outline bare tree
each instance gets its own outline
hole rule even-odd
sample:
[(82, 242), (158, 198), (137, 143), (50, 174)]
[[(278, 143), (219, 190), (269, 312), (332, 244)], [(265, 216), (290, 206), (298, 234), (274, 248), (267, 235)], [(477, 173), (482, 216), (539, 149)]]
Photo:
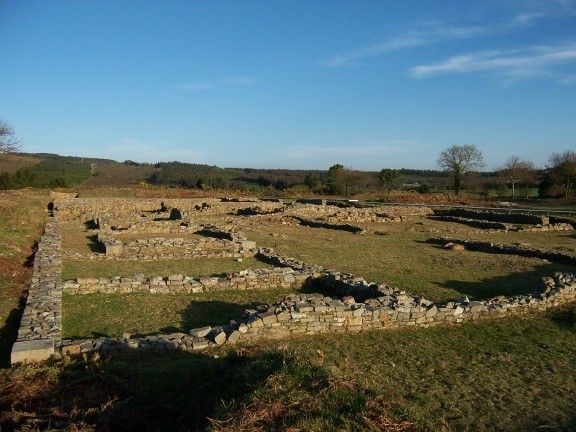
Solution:
[(438, 160), (438, 165), (453, 175), (455, 194), (459, 194), (461, 187), (463, 177), (466, 172), (474, 168), (481, 168), (484, 164), (484, 159), (480, 150), (474, 145), (454, 145), (440, 153)]
[(19, 144), (19, 140), (15, 137), (13, 128), (9, 124), (4, 121), (0, 119), (0, 155), (2, 154), (14, 152), (20, 148)]
[(512, 155), (506, 162), (504, 166), (500, 171), (500, 174), (510, 183), (512, 190), (512, 199), (515, 199), (515, 187), (517, 183), (524, 184), (526, 190), (526, 194), (528, 194), (528, 187), (529, 183), (534, 181), (536, 177), (536, 170), (533, 163), (528, 161), (522, 160), (518, 155)]
[(562, 153), (553, 153), (550, 159), (551, 168), (550, 169), (550, 174), (554, 182), (562, 187), (566, 199), (572, 194), (572, 190), (576, 182), (576, 152), (572, 151), (566, 151)]

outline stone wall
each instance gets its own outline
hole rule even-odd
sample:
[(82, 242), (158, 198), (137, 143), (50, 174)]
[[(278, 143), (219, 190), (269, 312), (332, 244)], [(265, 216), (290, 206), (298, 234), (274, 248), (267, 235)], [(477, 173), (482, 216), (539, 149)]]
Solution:
[(92, 216), (87, 221), (93, 228), (114, 233), (138, 234), (159, 233), (177, 233), (192, 232), (198, 230), (198, 225), (189, 219), (183, 220), (172, 220), (168, 213), (159, 213), (151, 215), (141, 215), (129, 214), (122, 217)]
[(236, 258), (253, 256), (256, 252), (256, 243), (249, 241), (234, 241), (210, 238), (195, 240), (188, 240), (181, 238), (171, 238), (157, 237), (155, 238), (141, 239), (124, 242), (117, 239), (105, 238), (101, 239), (106, 251), (106, 255), (94, 254), (97, 259), (134, 260), (183, 259), (202, 257), (231, 257)]
[(430, 219), (443, 221), (454, 222), (470, 226), (475, 228), (508, 231), (513, 225), (500, 222), (467, 218), (455, 216), (447, 215), (434, 215), (429, 217)]
[[(33, 278), (17, 341), (12, 352), (12, 361), (44, 359), (53, 353), (62, 354), (101, 352), (106, 354), (129, 349), (156, 352), (165, 352), (178, 349), (195, 350), (228, 343), (248, 342), (262, 338), (280, 338), (304, 333), (309, 334), (325, 332), (356, 332), (371, 329), (394, 328), (405, 326), (429, 326), (521, 314), (534, 310), (540, 311), (576, 300), (576, 277), (572, 274), (557, 274), (552, 278), (545, 278), (541, 287), (530, 294), (506, 297), (500, 296), (486, 301), (470, 301), (467, 297), (459, 301), (439, 304), (383, 284), (370, 283), (361, 278), (278, 255), (268, 249), (256, 250), (255, 245), (236, 231), (227, 231), (223, 238), (205, 237), (209, 240), (238, 244), (244, 242), (260, 259), (279, 267), (275, 269), (262, 269), (231, 273), (221, 277), (194, 278), (175, 275), (147, 279), (141, 275), (129, 278), (78, 279), (65, 282), (64, 290), (78, 294), (90, 292), (147, 292), (152, 293), (195, 292), (225, 289), (262, 289), (275, 287), (298, 288), (304, 284), (324, 294), (291, 294), (272, 304), (260, 306), (234, 321), (218, 326), (193, 329), (187, 334), (177, 333), (139, 338), (105, 338), (61, 341), (61, 249), (58, 216), (63, 215), (64, 220), (85, 220), (86, 214), (77, 213), (77, 208), (95, 210), (94, 206), (105, 204), (111, 206), (105, 211), (115, 211), (112, 205), (121, 205), (122, 201), (62, 199), (55, 206), (57, 215), (48, 222), (36, 256)], [(575, 265), (576, 257), (562, 252), (447, 238), (430, 239), (437, 244), (458, 243), (469, 249), (495, 253), (509, 253)], [(164, 208), (193, 208), (197, 211), (217, 211), (213, 208), (222, 204), (218, 201), (195, 203), (190, 200), (171, 200)], [(134, 206), (128, 208), (136, 215), (142, 211), (142, 201), (146, 201), (151, 212), (159, 209), (158, 200), (127, 200)], [(382, 218), (381, 209), (355, 209), (345, 209), (351, 217), (365, 215)], [(314, 206), (317, 217), (325, 210), (324, 218), (334, 214), (329, 206)], [(139, 247), (158, 246), (158, 239), (137, 240)], [(142, 249), (129, 259), (142, 259)], [(171, 244), (166, 247), (185, 248), (184, 244)], [(289, 207), (289, 211), (298, 210), (299, 204)], [(161, 239), (170, 242), (176, 239)]]
[(89, 215), (97, 217), (117, 217), (121, 218), (131, 214), (137, 216), (143, 212), (155, 213), (170, 212), (170, 209), (175, 208), (188, 217), (193, 217), (194, 213), (213, 214), (219, 214), (234, 213), (241, 209), (252, 206), (257, 202), (259, 207), (265, 209), (273, 209), (282, 208), (285, 204), (274, 202), (254, 201), (242, 201), (226, 202), (217, 198), (192, 198), (186, 199), (166, 198), (144, 199), (122, 198), (79, 198), (72, 200), (55, 200), (54, 208), (59, 210), (61, 221), (78, 220), (85, 220)]
[(343, 208), (331, 205), (294, 204), (286, 207), (284, 214), (292, 216), (297, 216), (305, 218), (322, 219), (328, 222), (348, 222), (357, 223), (374, 222), (379, 223), (400, 222), (411, 216), (425, 216), (433, 213), (429, 207), (403, 206), (395, 206), (360, 208), (351, 207)]
[(321, 221), (322, 220), (314, 220), (305, 218), (298, 216), (291, 216), (295, 219), (302, 225), (311, 227), (316, 228), (323, 228), (327, 229), (340, 230), (350, 232), (357, 234), (365, 234), (365, 229), (361, 226), (350, 224), (339, 224)]
[(426, 327), (443, 324), (458, 323), (488, 318), (496, 318), (527, 313), (532, 310), (541, 311), (568, 303), (576, 300), (576, 277), (572, 274), (558, 274), (553, 278), (546, 278), (542, 288), (532, 294), (507, 297), (501, 296), (485, 301), (470, 301), (466, 298), (460, 301), (439, 304), (384, 286), (334, 278), (325, 278), (321, 283), (328, 284), (327, 288), (338, 287), (352, 293), (361, 293), (361, 297), (370, 296), (365, 301), (359, 301), (352, 295), (334, 298), (318, 294), (307, 294), (289, 295), (275, 303), (261, 306), (256, 310), (247, 311), (244, 317), (225, 325), (193, 329), (188, 334), (177, 333), (139, 338), (104, 338), (75, 341), (67, 340), (57, 345), (61, 354), (100, 352), (108, 354), (129, 349), (161, 353), (176, 350), (196, 350), (227, 343), (232, 344), (264, 338), (282, 338), (300, 334), (313, 334), (327, 332), (356, 332), (372, 329), (387, 329), (408, 326)]
[(484, 229), (503, 231), (530, 232), (542, 232), (565, 231), (570, 231), (574, 229), (572, 225), (568, 223), (559, 223), (543, 225), (517, 225), (509, 223), (500, 222), (478, 219), (473, 219), (456, 216), (446, 215), (431, 215), (430, 219), (453, 222), (460, 223), (477, 228)]
[(142, 275), (135, 275), (131, 277), (93, 278), (80, 278), (63, 282), (63, 292), (70, 294), (115, 293), (150, 293), (154, 294), (183, 293), (196, 293), (209, 291), (232, 290), (262, 290), (278, 288), (289, 289), (299, 289), (312, 274), (299, 271), (286, 267), (271, 269), (249, 269), (236, 272), (227, 273), (223, 276), (213, 277), (208, 276), (202, 277), (190, 277), (177, 274), (163, 277), (159, 276), (147, 278)]
[(450, 243), (455, 244), (459, 244), (470, 250), (491, 253), (507, 254), (516, 255), (532, 258), (538, 258), (543, 259), (560, 264), (572, 265), (576, 265), (576, 255), (553, 250), (550, 251), (536, 248), (513, 245), (500, 244), (496, 243), (444, 237), (430, 238), (428, 242), (442, 245), (446, 245)]
[(463, 218), (483, 220), (487, 221), (508, 223), (517, 224), (544, 225), (549, 225), (549, 219), (547, 216), (535, 215), (523, 213), (504, 213), (485, 210), (481, 210), (458, 208), (447, 210), (434, 210), (434, 214), (438, 216), (454, 216)]
[[(145, 260), (170, 259), (182, 259), (198, 257), (245, 257), (252, 256), (257, 252), (256, 243), (247, 239), (243, 232), (233, 228), (227, 229), (211, 226), (203, 226), (193, 232), (202, 235), (200, 239), (189, 240), (182, 238), (173, 238), (159, 237), (131, 240), (122, 240), (111, 230), (100, 230), (98, 234), (98, 240), (103, 246), (105, 250), (105, 255), (94, 253), (88, 255), (88, 259), (107, 259), (130, 260), (138, 259)], [(71, 256), (77, 259), (78, 253)]]
[(34, 266), (32, 278), (16, 341), (11, 351), (11, 362), (13, 363), (25, 360), (44, 360), (54, 353), (55, 343), (60, 341), (62, 321), (61, 314), (61, 297), (62, 293), (61, 282), (61, 235), (58, 221), (54, 218), (50, 218), (45, 227), (45, 231), (40, 240), (34, 260)]
[(570, 231), (574, 230), (573, 225), (569, 223), (557, 223), (553, 224), (551, 223), (548, 225), (524, 226), (518, 227), (512, 229), (513, 231), (524, 232), (555, 232)]

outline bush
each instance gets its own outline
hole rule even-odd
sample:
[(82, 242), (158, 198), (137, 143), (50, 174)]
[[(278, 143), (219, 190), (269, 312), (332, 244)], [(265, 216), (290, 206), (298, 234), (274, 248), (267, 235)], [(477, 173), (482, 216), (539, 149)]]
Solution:
[(432, 189), (431, 186), (425, 183), (419, 185), (416, 190), (420, 193), (423, 194), (427, 194), (431, 193)]

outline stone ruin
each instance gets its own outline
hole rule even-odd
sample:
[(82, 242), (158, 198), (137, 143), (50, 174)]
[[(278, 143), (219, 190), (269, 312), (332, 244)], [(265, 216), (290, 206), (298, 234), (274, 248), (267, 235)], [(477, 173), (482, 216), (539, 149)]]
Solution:
[[(83, 278), (63, 282), (61, 276), (62, 255), (60, 230), (62, 222), (83, 220), (77, 206), (84, 212), (84, 220), (96, 211), (114, 213), (116, 201), (103, 211), (103, 200), (97, 199), (91, 204), (87, 199), (68, 199), (55, 202), (53, 215), (47, 223), (36, 254), (33, 276), (17, 339), (12, 350), (11, 362), (42, 360), (52, 355), (64, 355), (99, 352), (109, 354), (120, 351), (133, 350), (161, 353), (176, 350), (198, 350), (218, 345), (252, 341), (262, 338), (280, 338), (298, 334), (311, 334), (325, 332), (357, 332), (369, 329), (387, 329), (408, 326), (424, 327), (521, 314), (534, 310), (540, 311), (576, 300), (576, 275), (559, 273), (544, 279), (542, 286), (525, 295), (500, 296), (484, 301), (470, 301), (467, 297), (455, 302), (437, 303), (381, 283), (368, 282), (361, 278), (279, 255), (268, 249), (259, 248), (234, 228), (207, 226), (201, 227), (207, 237), (222, 242), (241, 243), (261, 260), (273, 265), (273, 269), (255, 269), (229, 273), (216, 277), (195, 277), (176, 274), (147, 278), (140, 274), (132, 277)], [(184, 292), (189, 293), (223, 290), (255, 290), (276, 287), (295, 289), (305, 286), (325, 294), (290, 294), (274, 303), (260, 306), (225, 324), (194, 329), (189, 332), (133, 338), (128, 335), (122, 338), (101, 338), (78, 340), (62, 340), (61, 296), (63, 291), (71, 294), (145, 292), (155, 295)], [(504, 253), (536, 257), (565, 264), (576, 265), (576, 257), (561, 252), (448, 238), (430, 239), (437, 244), (459, 244), (468, 249), (494, 253)], [(186, 247), (184, 243), (155, 243), (157, 239), (141, 239), (134, 256), (139, 258), (143, 248)], [(105, 230), (100, 236), (107, 248), (115, 246), (112, 230)], [(136, 215), (143, 210), (131, 201), (126, 212)], [(157, 204), (144, 199), (143, 207), (155, 212)], [(124, 254), (124, 248), (133, 247), (130, 243), (121, 241), (119, 245), (123, 250), (116, 258)], [(169, 220), (177, 223), (178, 218), (170, 211)], [(234, 201), (226, 204), (233, 206), (240, 204)], [(187, 203), (188, 208), (199, 204)]]
[(516, 231), (520, 232), (533, 231), (572, 231), (576, 222), (571, 222), (562, 218), (524, 213), (512, 212), (506, 213), (487, 210), (478, 210), (470, 209), (456, 208), (447, 210), (434, 210), (434, 214), (429, 216), (432, 219), (463, 224), (476, 228), (499, 231)]

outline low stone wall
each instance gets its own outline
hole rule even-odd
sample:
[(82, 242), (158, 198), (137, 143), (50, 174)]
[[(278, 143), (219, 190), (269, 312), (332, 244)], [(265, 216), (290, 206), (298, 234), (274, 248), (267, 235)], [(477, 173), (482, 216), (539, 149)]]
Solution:
[(351, 207), (343, 208), (332, 205), (293, 204), (287, 207), (284, 212), (286, 215), (317, 219), (320, 218), (330, 222), (346, 222), (359, 223), (374, 222), (379, 223), (400, 222), (405, 220), (409, 216), (425, 216), (433, 213), (432, 209), (427, 207), (405, 206), (395, 206), (360, 208)]
[(477, 219), (473, 219), (455, 216), (445, 215), (433, 215), (428, 218), (435, 220), (454, 222), (467, 225), (475, 228), (504, 231), (527, 232), (544, 232), (567, 231), (573, 230), (572, 225), (567, 223), (561, 223), (542, 225), (521, 226), (508, 223)]
[(362, 227), (357, 225), (349, 224), (337, 224), (323, 221), (319, 220), (313, 220), (304, 218), (297, 216), (291, 216), (295, 219), (298, 220), (301, 225), (307, 226), (315, 228), (321, 228), (337, 230), (345, 231), (350, 232), (357, 234), (364, 234), (366, 230)]
[(139, 338), (104, 338), (76, 341), (66, 340), (58, 345), (59, 353), (68, 354), (99, 352), (108, 354), (129, 349), (160, 353), (178, 350), (197, 350), (227, 343), (232, 344), (264, 338), (282, 338), (300, 334), (313, 334), (325, 332), (358, 332), (371, 329), (387, 329), (408, 326), (419, 326), (423, 327), (523, 314), (533, 311), (541, 311), (568, 303), (576, 300), (576, 276), (567, 274), (558, 274), (553, 278), (545, 278), (545, 285), (534, 294), (506, 297), (502, 296), (485, 301), (470, 301), (466, 299), (456, 302), (437, 304), (419, 297), (415, 297), (389, 287), (375, 284), (361, 284), (352, 281), (333, 279), (331, 283), (341, 286), (348, 285), (347, 290), (351, 292), (373, 293), (373, 297), (359, 303), (352, 295), (336, 299), (319, 294), (308, 294), (290, 295), (271, 305), (264, 305), (255, 310), (247, 311), (245, 316), (226, 325), (193, 329), (188, 334), (177, 333)]
[(576, 255), (553, 250), (552, 251), (529, 247), (525, 247), (514, 245), (510, 245), (487, 242), (462, 239), (447, 237), (439, 237), (426, 240), (430, 243), (445, 245), (450, 243), (463, 245), (466, 249), (482, 252), (517, 255), (532, 258), (538, 258), (543, 259), (560, 264), (572, 265), (576, 265)]
[(573, 224), (565, 223), (557, 223), (553, 224), (551, 223), (548, 225), (543, 225), (516, 227), (512, 229), (513, 231), (524, 232), (555, 232), (570, 231), (574, 230)]
[(475, 228), (486, 229), (500, 230), (505, 231), (509, 230), (512, 226), (508, 224), (501, 222), (488, 221), (488, 220), (473, 219), (455, 216), (445, 215), (433, 215), (428, 218), (435, 220), (453, 222), (462, 224), (470, 226)]
[(62, 321), (61, 314), (61, 298), (62, 294), (61, 281), (61, 237), (59, 223), (55, 218), (50, 218), (46, 224), (44, 233), (38, 245), (34, 260), (34, 266), (32, 278), (16, 341), (11, 352), (11, 362), (14, 363), (25, 360), (32, 361), (44, 360), (54, 353), (55, 343), (60, 341)]
[(286, 267), (271, 269), (249, 269), (236, 272), (227, 273), (223, 276), (217, 277), (192, 277), (180, 275), (160, 276), (147, 278), (142, 275), (136, 275), (132, 277), (92, 278), (80, 278), (63, 282), (63, 292), (70, 294), (115, 293), (148, 293), (157, 294), (180, 293), (197, 293), (209, 291), (232, 290), (261, 290), (277, 288), (292, 289), (299, 289), (307, 280), (312, 275)]
[(242, 208), (237, 210), (235, 214), (239, 216), (250, 216), (267, 215), (271, 215), (281, 213), (284, 211), (284, 207), (278, 207), (268, 208), (260, 206), (251, 206), (253, 207)]
[(121, 240), (110, 231), (99, 231), (98, 240), (103, 246), (105, 250), (105, 256), (98, 254), (90, 255), (97, 257), (92, 259), (108, 259), (131, 260), (137, 259), (148, 260), (173, 258), (216, 257), (244, 257), (253, 256), (257, 251), (255, 242), (247, 240), (245, 234), (235, 229), (227, 229), (211, 226), (205, 226), (194, 232), (205, 236), (197, 240), (189, 240), (182, 238), (172, 238), (158, 237), (125, 241)]
[(550, 216), (550, 223), (553, 224), (566, 224), (570, 225), (573, 229), (576, 229), (576, 217)]
[(162, 233), (178, 233), (193, 232), (198, 230), (199, 226), (189, 219), (183, 220), (174, 220), (170, 219), (168, 213), (156, 214), (158, 215), (144, 217), (140, 215), (134, 215), (130, 217), (119, 218), (115, 220), (104, 217), (91, 217), (88, 221), (94, 228), (106, 232), (122, 234), (139, 234)]
[(535, 215), (523, 213), (504, 213), (485, 210), (481, 210), (458, 208), (447, 210), (434, 210), (434, 214), (438, 216), (453, 216), (470, 219), (476, 219), (486, 221), (519, 224), (546, 225), (550, 224), (548, 216)]

